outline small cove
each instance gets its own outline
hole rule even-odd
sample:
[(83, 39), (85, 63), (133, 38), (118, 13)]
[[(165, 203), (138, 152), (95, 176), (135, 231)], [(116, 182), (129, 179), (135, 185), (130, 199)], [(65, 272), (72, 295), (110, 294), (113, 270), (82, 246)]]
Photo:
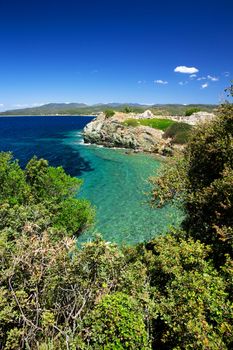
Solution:
[(90, 239), (93, 233), (101, 233), (106, 240), (121, 243), (132, 244), (149, 239), (166, 231), (170, 225), (179, 225), (181, 218), (181, 213), (173, 206), (167, 206), (162, 209), (151, 209), (147, 202), (146, 192), (150, 191), (150, 186), (147, 180), (149, 176), (156, 172), (162, 161), (146, 154), (127, 154), (121, 149), (109, 149), (92, 145), (84, 145), (81, 134), (83, 127), (92, 119), (88, 117), (57, 117), (20, 117), (0, 118), (0, 151), (13, 151), (15, 157), (19, 159), (22, 166), (34, 155), (48, 159), (51, 165), (55, 166), (62, 165), (70, 175), (80, 177), (85, 181), (78, 196), (89, 199), (96, 209), (96, 224), (93, 228), (79, 237), (78, 241), (82, 242)]

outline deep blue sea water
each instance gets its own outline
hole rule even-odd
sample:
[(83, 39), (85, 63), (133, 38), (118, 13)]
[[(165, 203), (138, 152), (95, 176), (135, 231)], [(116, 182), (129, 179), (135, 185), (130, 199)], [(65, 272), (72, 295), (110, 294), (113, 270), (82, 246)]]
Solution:
[(151, 209), (147, 202), (146, 193), (150, 188), (147, 178), (156, 172), (162, 161), (151, 156), (143, 154), (126, 154), (125, 150), (111, 149), (90, 145), (84, 145), (81, 134), (83, 127), (93, 118), (89, 117), (67, 117), (57, 116), (53, 117), (0, 117), (0, 151), (12, 151), (23, 167), (33, 155), (45, 158), (54, 166), (62, 165), (68, 174), (79, 177), (85, 181), (78, 196), (89, 199), (96, 208), (96, 224), (90, 231), (85, 233), (79, 238), (80, 242), (91, 239), (93, 233), (101, 233), (106, 240), (121, 243), (131, 244), (149, 239), (160, 233), (165, 232), (171, 224), (177, 226), (181, 219), (181, 214), (175, 207), (167, 206), (162, 209)]

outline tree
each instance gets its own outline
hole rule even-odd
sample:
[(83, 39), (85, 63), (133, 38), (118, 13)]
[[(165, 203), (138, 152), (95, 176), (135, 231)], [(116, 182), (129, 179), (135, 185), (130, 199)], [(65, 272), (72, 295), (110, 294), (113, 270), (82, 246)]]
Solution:
[(0, 195), (0, 229), (10, 227), (20, 233), (24, 226), (30, 223), (45, 228), (61, 229), (71, 236), (80, 234), (85, 229), (93, 223), (94, 211), (89, 202), (82, 199), (74, 198), (83, 182), (66, 174), (62, 167), (55, 168), (50, 166), (46, 160), (42, 159), (32, 158), (26, 166), (25, 170), (21, 169), (18, 163), (13, 157), (11, 153), (0, 153), (0, 178), (1, 182)]
[(174, 232), (163, 237), (158, 237), (145, 245), (144, 258), (145, 263), (148, 269), (148, 275), (150, 279), (151, 291), (151, 297), (153, 301), (153, 312), (151, 312), (151, 319), (153, 342), (153, 349), (193, 349), (197, 350), (212, 349), (214, 350), (231, 348), (232, 316), (230, 311), (231, 305), (227, 291), (227, 283), (214, 267), (211, 261), (206, 260), (211, 251), (210, 247), (206, 246), (198, 241), (194, 243), (193, 239), (186, 239), (182, 238), (182, 232)]
[(194, 128), (189, 141), (186, 147), (182, 158), (174, 161), (172, 167), (167, 166), (159, 177), (155, 177), (151, 180), (154, 186), (153, 195), (153, 201), (163, 203), (172, 198), (176, 198), (181, 204), (186, 215), (182, 226), (185, 230), (187, 235), (211, 245), (213, 250), (213, 255), (218, 266), (225, 260), (224, 255), (227, 253), (232, 255), (233, 227), (233, 157), (233, 107), (230, 103), (219, 108), (219, 115), (214, 120), (198, 126)]

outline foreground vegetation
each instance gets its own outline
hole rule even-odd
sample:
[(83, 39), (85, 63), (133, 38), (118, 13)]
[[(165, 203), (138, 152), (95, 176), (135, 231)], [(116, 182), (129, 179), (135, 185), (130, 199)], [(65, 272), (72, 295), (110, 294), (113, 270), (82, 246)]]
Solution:
[(156, 349), (202, 349), (208, 350), (233, 349), (232, 329), (233, 263), (232, 257), (233, 225), (233, 109), (232, 105), (225, 105), (220, 110), (218, 119), (194, 130), (182, 158), (172, 161), (170, 165), (163, 168), (160, 175), (150, 178), (154, 188), (150, 199), (154, 205), (162, 205), (173, 199), (184, 208), (185, 218), (180, 230), (171, 230), (167, 235), (154, 238), (149, 242), (132, 247), (119, 247), (98, 237), (79, 250), (74, 238), (93, 221), (93, 210), (88, 202), (75, 199), (74, 195), (80, 185), (80, 180), (72, 179), (60, 168), (49, 167), (46, 161), (33, 158), (23, 171), (9, 153), (1, 153), (0, 165), (0, 348), (8, 350), (29, 349), (49, 350), (60, 349), (139, 349), (143, 350)]

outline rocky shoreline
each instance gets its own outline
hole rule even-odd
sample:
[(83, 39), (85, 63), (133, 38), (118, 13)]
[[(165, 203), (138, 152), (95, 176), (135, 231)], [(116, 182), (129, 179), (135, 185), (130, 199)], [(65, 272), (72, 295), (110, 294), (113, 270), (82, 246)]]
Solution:
[[(177, 146), (172, 143), (170, 138), (164, 138), (164, 133), (163, 131), (146, 126), (141, 125), (136, 127), (123, 125), (123, 122), (127, 119), (132, 118), (136, 119), (151, 118), (157, 118), (150, 111), (146, 111), (142, 114), (134, 115), (118, 112), (111, 117), (106, 117), (104, 113), (99, 114), (95, 119), (86, 125), (83, 132), (84, 142), (100, 145), (107, 147), (114, 147), (127, 148), (137, 152), (145, 152), (154, 153), (162, 155), (172, 155)], [(200, 113), (195, 117), (190, 118), (190, 124), (194, 125), (207, 116), (200, 116)], [(180, 120), (172, 118), (176, 121), (184, 121), (180, 116)], [(213, 116), (208, 115), (208, 119)]]

